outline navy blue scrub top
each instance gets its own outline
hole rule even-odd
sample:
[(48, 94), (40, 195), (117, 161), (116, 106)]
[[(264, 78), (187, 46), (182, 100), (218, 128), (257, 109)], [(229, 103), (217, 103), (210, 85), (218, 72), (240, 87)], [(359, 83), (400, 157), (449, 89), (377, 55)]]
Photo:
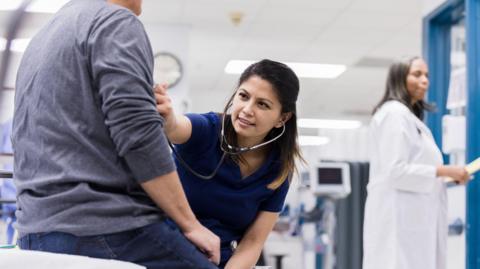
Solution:
[[(221, 238), (222, 249), (221, 254), (221, 266), (231, 257), (230, 241), (235, 240), (239, 242), (260, 211), (281, 212), (289, 185), (288, 179), (276, 190), (268, 189), (267, 185), (277, 178), (281, 167), (278, 151), (272, 150), (263, 165), (251, 175), (243, 179), (238, 165), (227, 157), (215, 176), (209, 180), (198, 178), (189, 172), (175, 159), (177, 170), (191, 208), (201, 223)], [(192, 124), (192, 136), (186, 143), (176, 146), (178, 153), (197, 173), (208, 175), (212, 173), (220, 160), (222, 156), (219, 139), (221, 126), (220, 116), (216, 113), (211, 112), (204, 114), (186, 114)]]

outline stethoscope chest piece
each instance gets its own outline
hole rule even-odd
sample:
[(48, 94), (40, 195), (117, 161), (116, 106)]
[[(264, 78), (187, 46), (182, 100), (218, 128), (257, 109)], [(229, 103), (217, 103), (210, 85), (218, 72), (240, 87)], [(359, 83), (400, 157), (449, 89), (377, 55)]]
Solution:
[(232, 240), (230, 243), (230, 247), (233, 253), (234, 250), (235, 251), (238, 245), (238, 244), (236, 240)]

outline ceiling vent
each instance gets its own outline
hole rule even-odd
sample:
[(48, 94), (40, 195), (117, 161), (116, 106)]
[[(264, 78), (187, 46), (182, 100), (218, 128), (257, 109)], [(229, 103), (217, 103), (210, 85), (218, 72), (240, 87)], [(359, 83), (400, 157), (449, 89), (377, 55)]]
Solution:
[(394, 60), (390, 58), (370, 57), (367, 56), (360, 59), (354, 66), (356, 67), (360, 67), (379, 68), (388, 68), (394, 61)]

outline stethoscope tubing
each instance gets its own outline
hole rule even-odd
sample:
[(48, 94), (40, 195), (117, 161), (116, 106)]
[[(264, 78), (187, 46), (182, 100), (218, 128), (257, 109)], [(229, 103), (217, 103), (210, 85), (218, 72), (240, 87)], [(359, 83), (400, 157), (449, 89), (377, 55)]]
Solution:
[[(220, 147), (223, 152), (222, 156), (220, 160), (213, 171), (213, 172), (208, 175), (203, 175), (194, 170), (181, 156), (170, 141), (168, 143), (173, 153), (176, 157), (180, 164), (189, 172), (195, 176), (205, 180), (209, 180), (213, 178), (217, 173), (225, 158), (227, 154), (232, 155), (237, 155), (257, 149), (267, 145), (275, 141), (281, 137), (284, 133), (286, 128), (284, 123), (282, 126), (283, 128), (280, 134), (273, 138), (269, 140), (253, 146), (249, 147), (236, 147), (229, 144), (225, 136), (224, 131), (224, 121), (223, 116), (222, 121), (221, 136)], [(226, 145), (226, 147), (223, 146)]]

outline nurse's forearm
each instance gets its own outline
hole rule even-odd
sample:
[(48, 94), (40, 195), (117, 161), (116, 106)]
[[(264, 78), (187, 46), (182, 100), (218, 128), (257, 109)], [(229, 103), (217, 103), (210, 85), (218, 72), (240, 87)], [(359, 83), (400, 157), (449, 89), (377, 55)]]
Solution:
[(253, 268), (258, 260), (262, 250), (263, 246), (263, 242), (244, 242), (246, 241), (240, 243), (238, 247), (235, 251), (233, 256), (230, 258), (225, 267), (225, 269), (249, 269)]
[(182, 115), (175, 115), (175, 125), (165, 129), (165, 133), (170, 141), (175, 144), (182, 144), (186, 142), (190, 139), (192, 132), (192, 126), (191, 122), (186, 116)]

